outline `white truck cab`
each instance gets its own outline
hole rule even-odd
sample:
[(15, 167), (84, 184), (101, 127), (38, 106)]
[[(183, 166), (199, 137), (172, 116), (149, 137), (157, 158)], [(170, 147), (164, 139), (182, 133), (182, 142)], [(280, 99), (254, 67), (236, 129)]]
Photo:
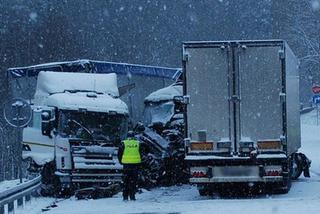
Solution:
[(51, 176), (55, 176), (60, 187), (55, 186), (54, 188), (73, 188), (92, 186), (105, 186), (112, 182), (121, 182), (121, 174), (122, 168), (117, 159), (117, 144), (125, 138), (127, 132), (128, 116), (128, 107), (119, 97), (116, 74), (100, 74), (57, 72), (49, 72), (40, 72), (38, 77), (36, 91), (33, 102), (33, 120), (29, 127), (23, 129), (23, 158), (29, 158), (38, 166), (42, 168), (43, 184), (50, 184)]

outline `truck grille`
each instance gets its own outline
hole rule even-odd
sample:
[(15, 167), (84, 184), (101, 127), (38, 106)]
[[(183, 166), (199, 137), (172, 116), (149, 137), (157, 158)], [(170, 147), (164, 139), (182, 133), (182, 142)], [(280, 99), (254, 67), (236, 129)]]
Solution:
[(120, 182), (122, 179), (122, 167), (115, 156), (117, 148), (115, 147), (105, 147), (97, 145), (88, 146), (78, 145), (71, 145), (72, 160), (73, 168), (71, 175), (72, 182), (77, 183), (101, 183)]

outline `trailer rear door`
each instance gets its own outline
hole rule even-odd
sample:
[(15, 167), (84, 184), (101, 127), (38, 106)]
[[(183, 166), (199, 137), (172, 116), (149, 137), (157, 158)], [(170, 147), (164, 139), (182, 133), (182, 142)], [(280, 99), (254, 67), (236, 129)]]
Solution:
[(224, 47), (216, 46), (217, 47), (205, 48), (194, 47), (184, 49), (185, 56), (189, 58), (185, 62), (185, 75), (186, 81), (184, 94), (190, 95), (190, 103), (188, 106), (187, 124), (188, 136), (195, 140), (197, 139), (197, 132), (200, 130), (207, 130), (207, 141), (218, 141), (222, 139), (231, 139), (231, 127), (229, 99), (230, 97), (229, 82), (230, 80), (228, 71), (229, 72), (228, 50)]
[(238, 142), (242, 140), (245, 141), (249, 139), (255, 142), (258, 140), (275, 139), (279, 139), (283, 132), (282, 112), (283, 112), (281, 99), (282, 85), (282, 62), (279, 56), (283, 50), (281, 46), (277, 45), (266, 45), (264, 46), (258, 43), (250, 43), (243, 47), (238, 47), (236, 50), (238, 69), (239, 95), (240, 99), (239, 112), (239, 129), (237, 138)]
[(188, 108), (186, 116), (188, 135), (192, 140), (197, 140), (197, 132), (201, 130), (207, 130), (207, 140), (215, 142), (220, 141), (231, 141), (231, 152), (239, 152), (240, 142), (255, 142), (259, 141), (268, 142), (280, 141), (281, 136), (285, 136), (285, 122), (286, 115), (285, 96), (282, 100), (282, 95), (285, 90), (284, 53), (284, 43), (280, 41), (253, 42), (212, 42), (188, 43), (184, 44), (184, 65), (185, 83), (184, 94), (190, 96), (190, 104)]

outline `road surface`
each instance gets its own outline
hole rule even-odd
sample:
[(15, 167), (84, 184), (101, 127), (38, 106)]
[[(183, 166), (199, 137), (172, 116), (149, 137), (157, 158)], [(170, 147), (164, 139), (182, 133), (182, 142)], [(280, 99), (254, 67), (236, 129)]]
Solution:
[[(180, 213), (199, 213), (203, 214), (210, 213), (235, 213), (239, 214), (243, 213), (248, 214), (252, 213), (256, 214), (273, 213), (289, 214), (301, 213), (320, 213), (320, 126), (316, 126), (315, 112), (311, 112), (301, 117), (302, 127), (302, 141), (303, 145), (300, 151), (307, 155), (312, 161), (311, 174), (311, 178), (300, 177), (298, 181), (294, 182), (289, 193), (282, 195), (260, 195), (253, 198), (220, 198), (216, 196), (210, 197), (199, 197), (196, 187), (188, 185), (170, 187), (166, 188), (159, 188), (149, 191), (145, 190), (140, 194), (137, 195), (137, 201), (133, 202), (123, 202), (120, 193), (112, 198), (108, 198), (96, 200), (77, 200), (73, 198), (62, 200), (56, 203), (57, 207), (52, 208), (44, 212), (48, 214), (84, 214), (88, 213), (92, 214), (111, 213), (109, 214), (128, 213), (145, 213), (149, 214)], [(35, 200), (24, 209), (16, 213), (25, 213), (32, 214), (43, 213), (42, 209), (51, 204), (55, 200), (51, 198), (40, 198)]]

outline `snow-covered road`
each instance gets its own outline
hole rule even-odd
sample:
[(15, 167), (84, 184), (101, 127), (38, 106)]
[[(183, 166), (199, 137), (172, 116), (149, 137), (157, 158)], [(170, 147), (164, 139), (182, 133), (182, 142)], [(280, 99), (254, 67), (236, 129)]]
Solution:
[[(93, 214), (108, 213), (112, 214), (125, 213), (155, 213), (159, 214), (166, 213), (200, 213), (204, 214), (209, 213), (235, 213), (239, 214), (244, 213), (248, 214), (253, 213), (257, 214), (272, 213), (288, 213), (292, 214), (299, 213), (320, 213), (320, 126), (315, 126), (315, 111), (302, 116), (302, 141), (303, 145), (301, 149), (312, 161), (311, 174), (312, 177), (308, 179), (301, 177), (298, 181), (294, 182), (290, 192), (284, 195), (266, 195), (258, 196), (254, 199), (244, 198), (237, 198), (225, 199), (199, 196), (196, 188), (188, 185), (163, 188), (158, 188), (151, 191), (143, 191), (143, 193), (137, 195), (137, 202), (123, 202), (120, 194), (110, 198), (95, 200), (77, 200), (74, 198), (64, 200), (57, 203), (58, 206), (46, 212), (49, 214), (84, 214), (88, 213)], [(41, 209), (50, 204), (54, 200), (49, 198), (40, 198), (35, 200), (23, 210), (18, 213), (41, 213)]]

